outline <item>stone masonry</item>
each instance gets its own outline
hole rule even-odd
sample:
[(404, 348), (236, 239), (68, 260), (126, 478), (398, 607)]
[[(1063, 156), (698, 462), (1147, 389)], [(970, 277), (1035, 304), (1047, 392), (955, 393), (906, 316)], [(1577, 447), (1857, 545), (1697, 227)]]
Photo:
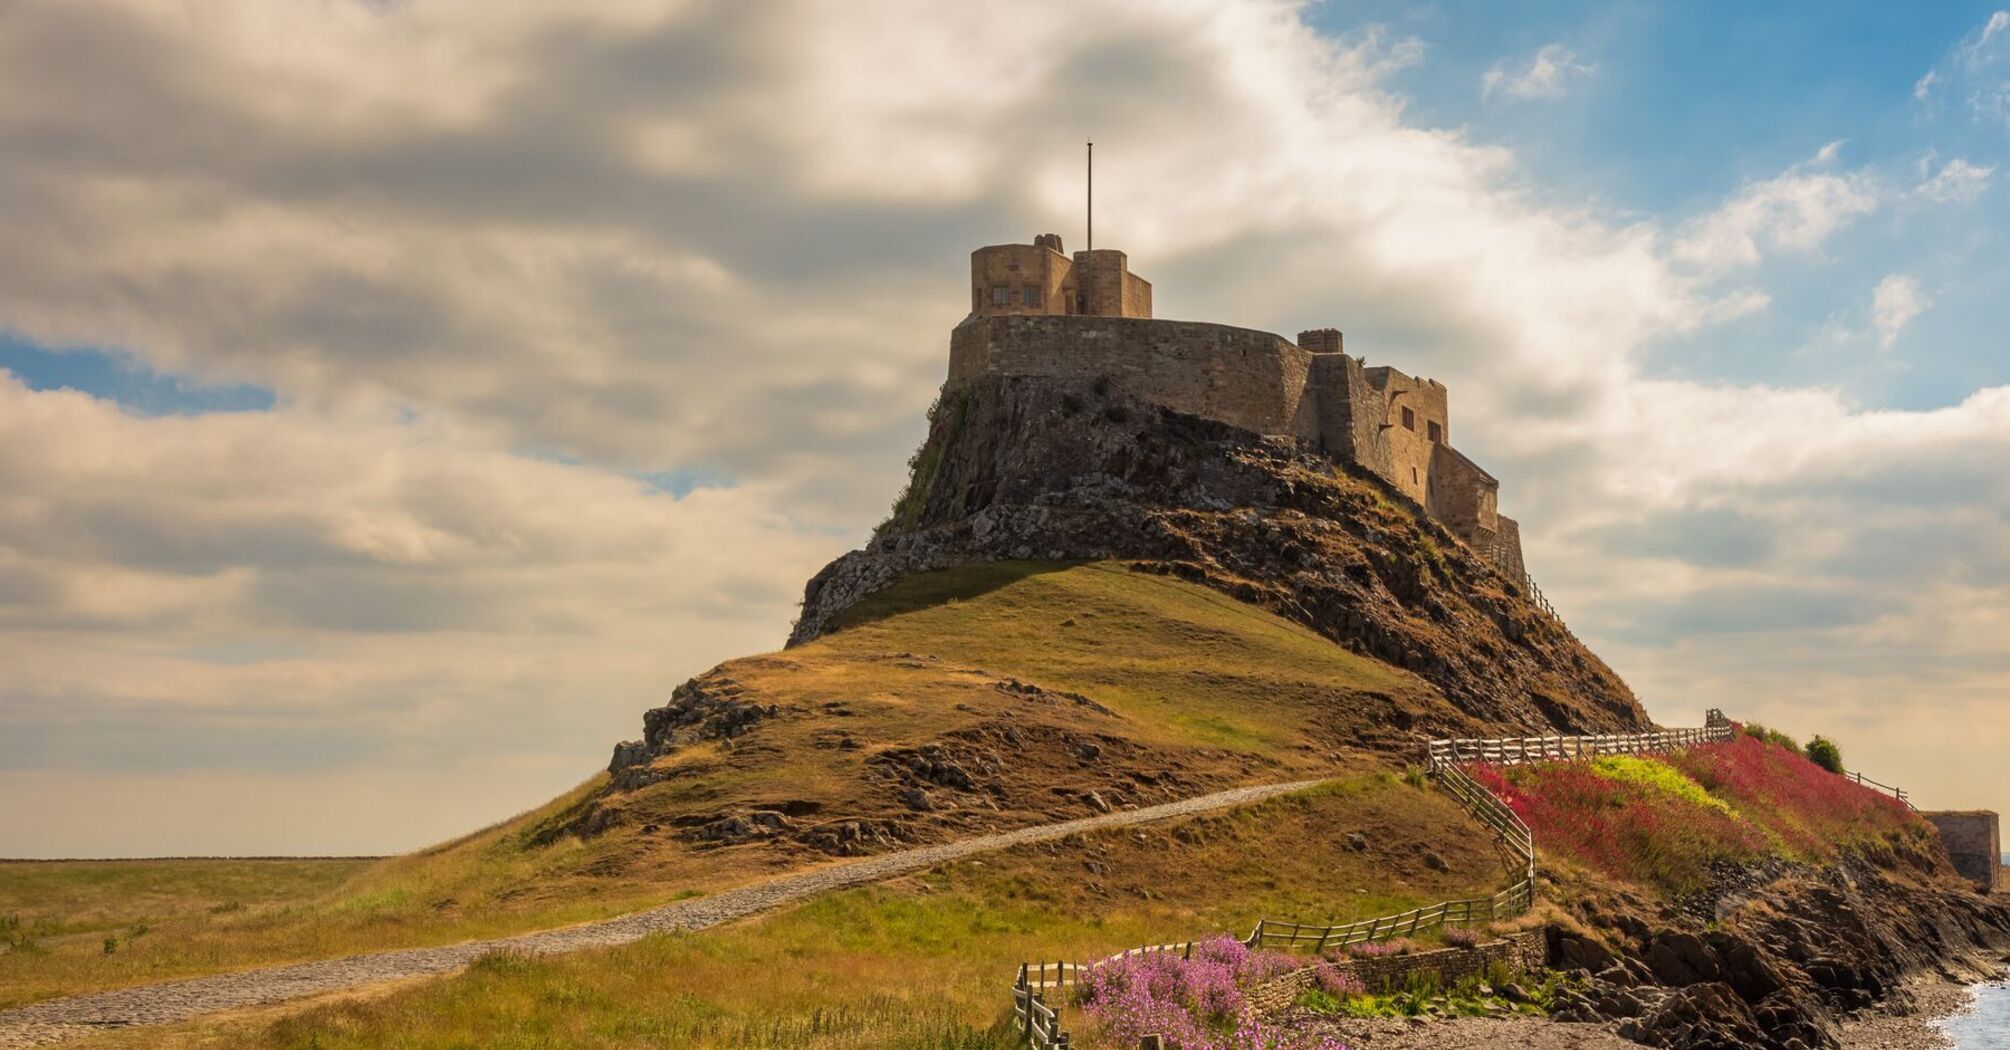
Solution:
[(1294, 437), (1338, 461), (1366, 468), (1413, 501), (1518, 582), (1525, 575), (1517, 522), (1498, 512), (1498, 481), (1450, 444), (1447, 387), (1434, 380), (1412, 377), (1387, 366), (1370, 368), (1344, 352), (1342, 332), (1332, 328), (1301, 332), (1296, 343), (1270, 333), (1215, 324), (1151, 319), (1150, 285), (1129, 273), (1123, 252), (1077, 252), (1072, 262), (1062, 254), (1059, 236), (1044, 233), (1032, 245), (994, 245), (972, 254), (972, 312), (953, 332), (946, 394), (987, 376), (1038, 376), (1107, 380), (1135, 397), (1261, 434)]
[(1979, 890), (1985, 894), (1994, 892), (1997, 885), (2001, 860), (1998, 814), (1991, 810), (1925, 812), (1921, 814), (1938, 829), (1944, 847), (1958, 873), (1976, 883)]
[[(1545, 931), (1537, 929), (1468, 948), (1455, 947), (1391, 956), (1338, 960), (1332, 965), (1340, 974), (1354, 977), (1371, 991), (1402, 987), (1412, 973), (1433, 973), (1446, 988), (1467, 977), (1484, 977), (1497, 962), (1517, 975), (1539, 971), (1548, 965)], [(1291, 1005), (1299, 995), (1317, 985), (1317, 970), (1309, 966), (1267, 981), (1249, 990), (1245, 999), (1261, 1014), (1274, 1013)]]

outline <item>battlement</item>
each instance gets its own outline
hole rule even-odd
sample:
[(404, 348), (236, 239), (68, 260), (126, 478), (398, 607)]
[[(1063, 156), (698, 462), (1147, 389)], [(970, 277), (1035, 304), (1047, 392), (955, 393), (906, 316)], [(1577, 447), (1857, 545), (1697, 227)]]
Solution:
[(971, 307), (973, 316), (1106, 316), (1150, 319), (1152, 314), (1151, 283), (1129, 272), (1125, 252), (1107, 249), (1075, 252), (1072, 258), (1066, 255), (1059, 234), (1039, 234), (1031, 244), (1009, 244), (986, 246), (973, 251), (971, 259)]

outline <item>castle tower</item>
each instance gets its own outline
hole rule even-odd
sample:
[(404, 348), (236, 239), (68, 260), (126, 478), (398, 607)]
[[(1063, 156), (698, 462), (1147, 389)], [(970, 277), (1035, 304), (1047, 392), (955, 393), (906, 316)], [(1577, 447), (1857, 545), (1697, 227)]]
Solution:
[(1128, 271), (1127, 258), (1122, 251), (1102, 249), (1065, 254), (1059, 234), (1038, 235), (1031, 244), (990, 245), (973, 251), (971, 258), (971, 308), (974, 316), (1041, 315), (1082, 315), (1151, 318), (1151, 284)]

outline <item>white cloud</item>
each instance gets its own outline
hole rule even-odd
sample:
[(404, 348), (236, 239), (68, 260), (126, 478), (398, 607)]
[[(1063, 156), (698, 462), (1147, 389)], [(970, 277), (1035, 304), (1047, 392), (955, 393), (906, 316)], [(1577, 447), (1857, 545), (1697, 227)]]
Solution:
[(1795, 165), (1774, 178), (1745, 185), (1716, 210), (1688, 224), (1673, 245), (1676, 258), (1707, 271), (1722, 271), (1758, 263), (1764, 255), (1779, 253), (1795, 254), (1816, 251), (1827, 239), (1878, 208), (1881, 190), (1868, 173), (1813, 170), (1834, 160), (1840, 142), (1825, 145), (1808, 164)]
[(1950, 159), (1929, 177), (1930, 157), (1921, 161), (1921, 181), (1914, 192), (1927, 199), (1939, 203), (1972, 203), (1988, 190), (1995, 170), (1993, 166), (1978, 165), (1959, 157)]
[(1972, 119), (1979, 123), (2000, 124), (2010, 127), (2010, 11), (1999, 10), (1992, 13), (1982, 26), (1968, 34), (1952, 48), (1939, 64), (1921, 77), (1914, 85), (1914, 98), (1923, 102), (1943, 91), (1966, 103)]
[[(1713, 701), (1740, 712), (1793, 668), (1813, 682), (1862, 651), (1965, 669), (1962, 696), (2002, 682), (1995, 604), (1959, 631), (1926, 601), (1975, 592), (2010, 496), (1987, 476), (1934, 487), (1929, 479), (2010, 436), (2009, 398), (1984, 392), (1941, 412), (1863, 412), (1835, 392), (1651, 379), (1640, 362), (1651, 342), (1766, 307), (1766, 290), (1715, 283), (1769, 253), (1813, 251), (1879, 204), (1875, 180), (1816, 161), (1742, 188), (1715, 213), (1681, 227), (1554, 202), (1503, 149), (1413, 124), (1381, 78), (1417, 57), (1415, 41), (1315, 35), (1290, 3), (1111, 0), (1089, 17), (1065, 5), (655, 5), (337, 4), (45, 2), (14, 7), (0, 43), (0, 142), (0, 285), (0, 323), (42, 343), (123, 347), (161, 368), (273, 386), (280, 408), (236, 416), (139, 420), (81, 395), (0, 388), (0, 771), (62, 788), (120, 747), (156, 746), (92, 795), (209, 798), (239, 781), (302, 798), (365, 775), (418, 785), (442, 767), (494, 788), (497, 815), (584, 776), (682, 674), (779, 641), (807, 572), (861, 536), (894, 495), (964, 301), (968, 248), (1079, 224), (1079, 142), (1098, 139), (1098, 241), (1123, 248), (1155, 286), (1161, 314), (1284, 330), (1340, 323), (1358, 351), (1450, 383), (1468, 450), (1503, 477), (1543, 584), (1614, 650), (1671, 721)], [(1816, 579), (1879, 617), (1797, 632), (1792, 668), (1747, 678), (1751, 648), (1694, 643), (1669, 606), (1756, 580), (1784, 591)], [(1756, 517), (1788, 559), (1730, 568), (1612, 553), (1584, 538), (1706, 503)], [(0, 826), (0, 853), (91, 847), (44, 820)], [(383, 824), (387, 849), (467, 821), (460, 801)], [(1869, 548), (1920, 552), (1906, 580), (1868, 581), (1842, 553)], [(727, 482), (676, 500), (628, 480), (639, 470), (698, 470)], [(251, 813), (203, 848), (280, 848)], [(1880, 673), (1865, 669), (1848, 717), (1874, 717)], [(1565, 51), (1528, 90), (1589, 72)], [(1922, 518), (1910, 482), (1956, 502)], [(1494, 85), (1511, 96), (1544, 59)], [(1919, 762), (1921, 790), (1953, 781)], [(321, 761), (292, 780), (274, 765)]]
[(1876, 330), (1881, 347), (1890, 347), (1907, 325), (1927, 309), (1931, 303), (1914, 278), (1900, 274), (1891, 274), (1882, 279), (1873, 291), (1871, 314), (1872, 329)]
[(1521, 100), (1551, 100), (1564, 97), (1572, 81), (1582, 79), (1595, 73), (1597, 66), (1579, 62), (1573, 50), (1559, 42), (1543, 46), (1523, 69), (1511, 72), (1505, 60), (1496, 63), (1482, 78), (1482, 98), (1491, 98), (1497, 93)]

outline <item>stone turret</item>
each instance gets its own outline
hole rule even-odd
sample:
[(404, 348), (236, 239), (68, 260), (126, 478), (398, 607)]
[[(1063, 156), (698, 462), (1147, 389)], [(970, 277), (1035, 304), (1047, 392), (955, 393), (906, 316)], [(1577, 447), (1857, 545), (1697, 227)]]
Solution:
[(974, 316), (1052, 316), (1075, 315), (1151, 318), (1151, 283), (1129, 272), (1125, 252), (1107, 249), (1075, 252), (1072, 258), (1066, 255), (1059, 234), (1039, 234), (1031, 244), (1008, 244), (983, 247), (971, 253), (971, 309)]

